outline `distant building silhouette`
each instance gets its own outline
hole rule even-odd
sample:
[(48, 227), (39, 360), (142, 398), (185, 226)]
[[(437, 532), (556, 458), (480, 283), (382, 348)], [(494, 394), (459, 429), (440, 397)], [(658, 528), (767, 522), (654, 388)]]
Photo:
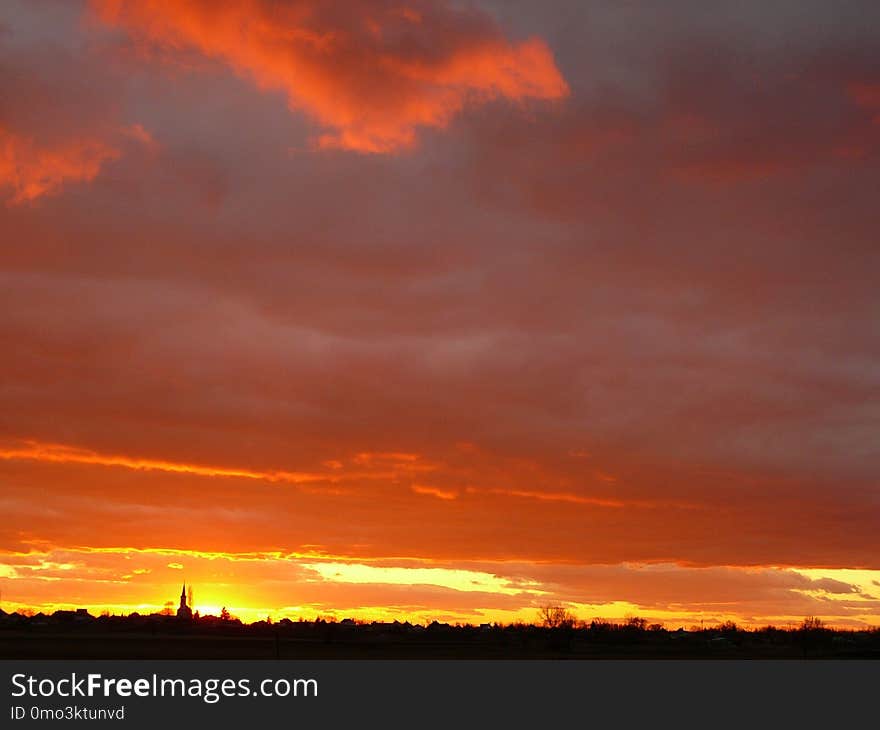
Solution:
[(191, 620), (193, 616), (192, 608), (187, 604), (186, 586), (184, 582), (182, 589), (180, 600), (180, 604), (176, 614), (178, 619)]

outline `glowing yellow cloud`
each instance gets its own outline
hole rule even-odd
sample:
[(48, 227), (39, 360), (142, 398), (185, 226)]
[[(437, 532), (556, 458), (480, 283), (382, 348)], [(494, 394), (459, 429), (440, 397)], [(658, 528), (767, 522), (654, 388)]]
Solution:
[(528, 591), (534, 591), (538, 584), (519, 585), (499, 576), (484, 572), (459, 569), (388, 567), (359, 564), (330, 562), (328, 563), (306, 563), (302, 566), (313, 570), (326, 580), (337, 582), (364, 584), (431, 585), (466, 592), (490, 592), (505, 595), (515, 595)]

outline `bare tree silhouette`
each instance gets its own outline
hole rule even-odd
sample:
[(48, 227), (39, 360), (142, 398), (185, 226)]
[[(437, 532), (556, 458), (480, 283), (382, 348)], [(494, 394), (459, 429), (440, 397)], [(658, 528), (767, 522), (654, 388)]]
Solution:
[(825, 629), (825, 624), (820, 618), (813, 616), (803, 618), (800, 628), (803, 631), (821, 631)]
[(562, 606), (544, 605), (539, 610), (539, 619), (542, 625), (549, 628), (573, 627), (577, 621), (577, 617)]

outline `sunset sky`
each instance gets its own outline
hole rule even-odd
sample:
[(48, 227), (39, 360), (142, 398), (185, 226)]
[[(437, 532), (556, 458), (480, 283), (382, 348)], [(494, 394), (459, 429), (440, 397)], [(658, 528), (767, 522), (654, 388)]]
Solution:
[(323, 616), (468, 622), (534, 620), (542, 604), (563, 604), (584, 620), (638, 615), (674, 626), (731, 619), (747, 625), (784, 625), (814, 614), (837, 626), (880, 625), (880, 4), (869, 0), (744, 2), (573, 0), (3, 0), (0, 17), (0, 608), (44, 610), (73, 606), (118, 612), (159, 610), (191, 582), (202, 613), (226, 608), (244, 619)]

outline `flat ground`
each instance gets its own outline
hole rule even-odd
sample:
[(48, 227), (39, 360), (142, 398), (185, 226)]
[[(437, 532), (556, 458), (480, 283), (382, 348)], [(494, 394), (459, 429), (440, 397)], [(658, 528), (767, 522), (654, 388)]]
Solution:
[(309, 639), (276, 636), (127, 633), (56, 633), (0, 632), (0, 659), (13, 659), (548, 659), (790, 659), (813, 658), (880, 658), (878, 648), (847, 645), (807, 646), (792, 644), (760, 644), (668, 639), (664, 641), (619, 643), (574, 639), (540, 641), (516, 640), (496, 640), (491, 637), (480, 637), (475, 640), (442, 639), (434, 640), (427, 637), (379, 637), (353, 640), (344, 638)]

